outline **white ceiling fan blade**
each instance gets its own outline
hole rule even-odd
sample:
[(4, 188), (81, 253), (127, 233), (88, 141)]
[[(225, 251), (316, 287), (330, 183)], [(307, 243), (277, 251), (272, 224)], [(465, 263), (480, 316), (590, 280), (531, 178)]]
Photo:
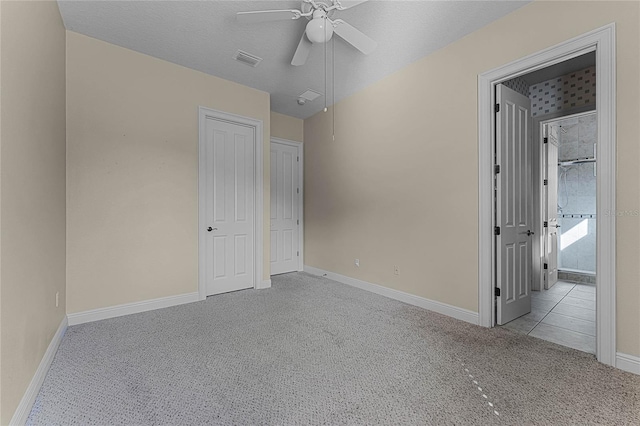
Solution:
[(301, 39), (292, 60), (291, 65), (298, 66), (305, 64), (310, 52), (312, 46), (312, 42), (308, 40), (307, 35), (306, 37), (306, 30), (302, 35)]
[(265, 11), (237, 12), (237, 21), (241, 23), (255, 23), (297, 19), (301, 17), (301, 12), (297, 10), (269, 10)]
[(349, 24), (339, 19), (338, 19), (333, 22), (337, 25), (333, 28), (335, 33), (346, 41), (365, 54), (369, 54), (375, 50), (377, 46), (377, 42)]
[(369, 1), (367, 0), (343, 0), (345, 1), (340, 1), (340, 6), (339, 10), (345, 10), (357, 6), (362, 3)]

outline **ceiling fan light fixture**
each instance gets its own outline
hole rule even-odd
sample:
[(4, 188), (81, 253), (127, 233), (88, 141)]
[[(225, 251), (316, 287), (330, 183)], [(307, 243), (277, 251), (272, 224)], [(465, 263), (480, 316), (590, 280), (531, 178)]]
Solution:
[(331, 39), (334, 31), (332, 25), (325, 18), (319, 17), (320, 18), (315, 18), (309, 21), (306, 27), (306, 34), (309, 40), (313, 43), (325, 43)]
[(341, 19), (332, 19), (336, 13), (366, 2), (367, 0), (348, 1), (348, 4), (343, 5), (340, 0), (302, 0), (300, 11), (296, 9), (282, 10), (265, 10), (238, 12), (236, 16), (239, 22), (250, 23), (297, 20), (304, 17), (309, 20), (301, 37), (291, 61), (291, 66), (300, 66), (305, 64), (314, 44), (325, 44), (325, 57), (326, 55), (326, 43), (336, 39), (332, 38), (334, 34), (364, 54), (368, 54), (375, 50), (377, 43), (357, 29)]

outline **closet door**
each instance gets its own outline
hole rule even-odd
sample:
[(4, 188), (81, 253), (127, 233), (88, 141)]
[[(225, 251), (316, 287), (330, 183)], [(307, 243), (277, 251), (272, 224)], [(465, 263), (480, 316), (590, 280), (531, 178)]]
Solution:
[(208, 118), (206, 123), (205, 160), (206, 175), (205, 184), (206, 188), (205, 203), (206, 230), (201, 231), (205, 242), (206, 286), (206, 295), (210, 295), (254, 287), (254, 242), (255, 186), (254, 167), (255, 145), (255, 132), (253, 128), (239, 124)]
[(271, 259), (271, 275), (280, 274), (299, 270), (299, 260), (300, 250), (299, 243), (300, 221), (300, 211), (299, 151), (302, 147), (272, 141), (271, 146)]

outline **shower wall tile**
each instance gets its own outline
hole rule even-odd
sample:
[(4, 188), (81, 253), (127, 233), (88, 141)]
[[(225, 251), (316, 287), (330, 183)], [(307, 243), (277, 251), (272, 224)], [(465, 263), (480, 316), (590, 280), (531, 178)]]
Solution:
[(560, 126), (559, 137), (561, 142), (574, 143), (578, 142), (579, 138), (578, 132), (579, 124), (577, 120), (573, 119), (573, 120), (565, 122), (563, 121)]
[(596, 85), (596, 77), (595, 66), (536, 84), (529, 87), (529, 97), (531, 101), (531, 109), (533, 117), (572, 109), (584, 106), (595, 105)]
[(559, 147), (558, 154), (559, 161), (563, 161), (577, 159), (577, 158), (584, 157), (583, 153), (585, 149), (581, 145), (576, 139), (575, 141), (565, 142), (561, 143)]
[[(578, 263), (577, 270), (595, 273), (596, 269), (595, 265), (596, 261), (595, 257), (595, 253), (583, 253), (578, 259)], [(589, 241), (595, 245), (595, 238)]]
[[(595, 273), (595, 244), (596, 240), (595, 225), (595, 219), (580, 219), (560, 218), (559, 222), (561, 226), (561, 234), (559, 238), (558, 248), (560, 269), (568, 269), (579, 270), (587, 272)], [(567, 234), (573, 239), (576, 237), (575, 228), (586, 220), (588, 231), (585, 235), (577, 234), (580, 238), (563, 249), (562, 244), (563, 238), (569, 240), (569, 236), (563, 236), (562, 234)]]
[[(594, 172), (595, 163), (585, 163), (568, 166), (560, 166), (558, 170), (558, 221), (561, 226), (558, 241), (559, 265), (561, 269), (569, 269), (595, 273), (596, 223), (596, 178)], [(553, 125), (558, 125), (559, 131), (559, 147), (558, 151), (560, 161), (582, 158), (590, 158), (594, 156), (594, 144), (596, 140), (596, 114), (591, 114), (583, 117), (560, 120)], [(580, 228), (576, 226), (587, 223), (587, 232), (583, 234), (577, 232)], [(574, 240), (570, 245), (562, 248), (563, 240), (565, 245)], [(581, 216), (577, 215), (593, 215), (593, 218)], [(575, 215), (578, 217), (566, 217), (566, 215)]]
[(586, 135), (596, 136), (597, 117), (596, 114), (585, 116), (578, 118), (584, 133)]

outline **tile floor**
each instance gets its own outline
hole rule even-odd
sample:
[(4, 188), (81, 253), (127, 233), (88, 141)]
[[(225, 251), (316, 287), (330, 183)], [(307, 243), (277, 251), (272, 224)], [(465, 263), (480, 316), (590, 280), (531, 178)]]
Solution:
[(596, 289), (594, 285), (559, 281), (550, 290), (532, 291), (532, 307), (531, 312), (504, 325), (504, 327), (539, 338), (586, 352), (595, 354), (596, 346), (596, 329), (595, 325), (596, 315)]

